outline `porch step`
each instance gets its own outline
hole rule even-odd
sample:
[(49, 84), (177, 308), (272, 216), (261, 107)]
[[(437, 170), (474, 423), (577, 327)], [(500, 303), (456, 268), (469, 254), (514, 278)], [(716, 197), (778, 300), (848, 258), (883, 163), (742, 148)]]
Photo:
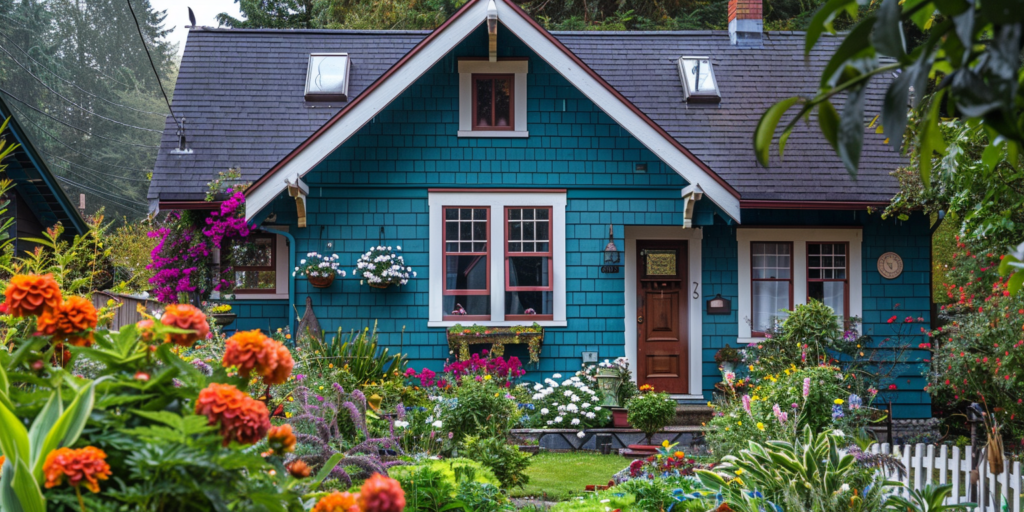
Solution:
[(676, 406), (676, 413), (671, 425), (700, 427), (704, 423), (708, 422), (712, 417), (713, 409), (704, 404), (681, 404)]

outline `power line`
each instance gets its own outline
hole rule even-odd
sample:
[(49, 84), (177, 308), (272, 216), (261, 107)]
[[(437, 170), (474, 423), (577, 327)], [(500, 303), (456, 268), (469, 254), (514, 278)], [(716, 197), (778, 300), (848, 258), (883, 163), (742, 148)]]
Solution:
[(161, 146), (146, 145), (119, 140), (92, 133), (92, 131), (75, 126), (49, 115), (32, 105), (14, 95), (0, 86), (0, 92), (12, 99), (24, 105), (43, 116), (74, 130), (105, 140), (126, 145), (138, 147), (159, 149)]
[(167, 114), (148, 111), (135, 108), (130, 106), (122, 105), (90, 92), (74, 83), (73, 81), (64, 78), (54, 71), (50, 69), (44, 64), (35, 59), (25, 50), (16, 44), (12, 38), (0, 31), (0, 35), (9, 41), (9, 44), (17, 49), (22, 53), (30, 60), (44, 70), (51, 74), (58, 79), (66, 83), (88, 95), (110, 104), (126, 109), (145, 114), (158, 116), (165, 118)]
[(93, 169), (76, 163), (59, 156), (39, 150), (42, 153), (62, 161), (71, 166), (77, 167), (84, 170), (90, 171), (102, 176), (122, 180), (141, 182), (149, 183), (151, 181), (147, 179), (132, 178), (120, 176)]
[[(91, 68), (87, 66), (83, 66), (84, 68), (118, 84), (126, 88), (134, 87), (132, 85), (123, 82), (113, 77), (108, 75), (97, 69)], [(32, 31), (35, 30), (21, 23), (16, 23), (14, 24), (26, 30)], [(0, 15), (14, 21), (24, 21), (1, 13)], [(73, 72), (72, 70), (65, 68), (69, 72)]]
[(58, 137), (30, 119), (22, 112), (15, 107), (12, 107), (15, 113), (21, 116), (22, 120), (26, 120), (44, 134), (54, 141), (71, 151), (76, 153), (89, 160), (103, 165), (122, 169), (134, 172), (147, 172), (144, 170), (131, 168), (115, 164), (112, 164), (96, 159), (64, 142)]
[(156, 68), (144, 36), (141, 30), (141, 27), (136, 16), (130, 0), (126, 0), (131, 14), (150, 64), (158, 83), (159, 87), (169, 111), (176, 124), (182, 132), (184, 128), (175, 115), (172, 108), (168, 97), (163, 87), (161, 78)]
[[(84, 190), (92, 192), (102, 197), (106, 193), (81, 184), (61, 176), (57, 176), (57, 179), (73, 186), (78, 187)], [(130, 202), (129, 204), (124, 204), (113, 198), (109, 197), (105, 197), (103, 198), (125, 208), (132, 209), (140, 208), (138, 207), (143, 205), (143, 208), (134, 211), (145, 212), (146, 210), (143, 203)], [(115, 196), (113, 197), (121, 198), (121, 196)]]
[(157, 130), (133, 125), (110, 118), (104, 116), (82, 106), (70, 99), (62, 95), (53, 89), (14, 58), (6, 48), (0, 45), (0, 49), (4, 52), (30, 75), (52, 93), (73, 106), (89, 114), (104, 120), (110, 122), (126, 127), (140, 130), (158, 133), (162, 133), (162, 130)]

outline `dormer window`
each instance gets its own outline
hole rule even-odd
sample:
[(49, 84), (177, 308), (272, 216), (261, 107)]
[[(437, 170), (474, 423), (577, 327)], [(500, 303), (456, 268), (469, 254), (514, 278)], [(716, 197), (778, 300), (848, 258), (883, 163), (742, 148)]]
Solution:
[(347, 101), (349, 81), (350, 60), (347, 53), (315, 53), (310, 55), (308, 65), (305, 92), (304, 97), (306, 101)]
[(679, 69), (684, 92), (684, 99), (689, 102), (719, 102), (721, 98), (714, 75), (713, 68), (709, 57), (690, 57), (684, 56), (679, 59)]
[(514, 130), (513, 118), (514, 112), (514, 74), (505, 75), (473, 74), (473, 130)]

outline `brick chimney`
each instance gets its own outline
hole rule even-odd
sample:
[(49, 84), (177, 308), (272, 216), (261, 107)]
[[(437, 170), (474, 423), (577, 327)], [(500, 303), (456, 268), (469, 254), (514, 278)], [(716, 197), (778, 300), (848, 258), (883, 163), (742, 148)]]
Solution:
[(729, 0), (728, 7), (728, 24), (731, 44), (741, 46), (760, 46), (763, 29), (763, 23), (762, 0)]

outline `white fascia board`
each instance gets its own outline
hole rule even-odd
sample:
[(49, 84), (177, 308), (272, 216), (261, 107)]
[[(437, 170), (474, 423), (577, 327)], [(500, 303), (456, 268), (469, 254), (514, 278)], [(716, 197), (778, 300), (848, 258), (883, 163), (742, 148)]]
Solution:
[(718, 206), (736, 222), (740, 222), (740, 200), (696, 164), (690, 157), (683, 153), (643, 119), (602, 85), (527, 21), (518, 15), (514, 9), (506, 4), (506, 0), (499, 0), (497, 4), (500, 22), (507, 28), (621, 126), (637, 139), (690, 184), (699, 184), (709, 199)]
[(246, 199), (246, 219), (250, 220), (286, 189), (287, 177), (297, 175), (304, 176), (345, 142), (454, 48), (486, 19), (487, 2), (477, 2), (455, 20), (407, 62), (400, 67), (379, 86), (373, 90), (339, 120), (250, 193)]

